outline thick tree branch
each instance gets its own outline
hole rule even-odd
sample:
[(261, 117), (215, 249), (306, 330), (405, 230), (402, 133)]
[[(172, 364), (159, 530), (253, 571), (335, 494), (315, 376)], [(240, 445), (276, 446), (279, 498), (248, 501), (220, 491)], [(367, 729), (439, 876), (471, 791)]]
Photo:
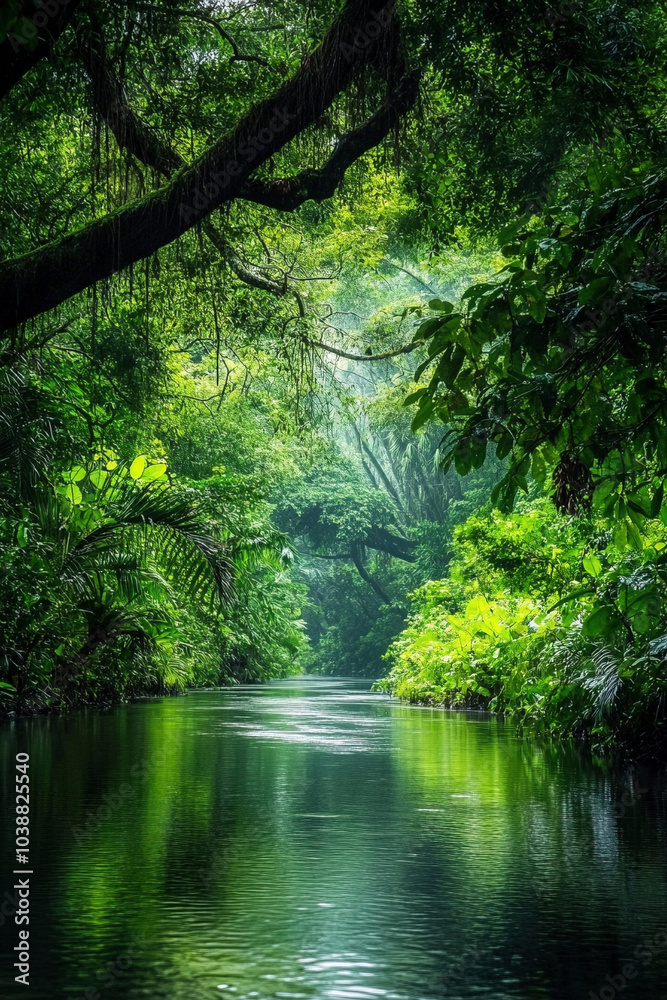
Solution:
[(18, 21), (13, 25), (12, 29), (0, 44), (0, 98), (4, 97), (39, 60), (50, 55), (54, 45), (74, 16), (79, 0), (55, 0), (39, 9), (32, 2), (27, 2), (22, 5)]
[(347, 561), (351, 560), (361, 576), (372, 588), (384, 603), (388, 604), (392, 602), (386, 593), (368, 572), (364, 566), (359, 548), (355, 547), (353, 551), (347, 553), (331, 555), (323, 555), (319, 553), (306, 552), (306, 555), (316, 558)]
[[(377, 59), (383, 48), (392, 51), (393, 9), (383, 0), (349, 0), (317, 49), (303, 61), (299, 71), (272, 96), (248, 112), (232, 132), (210, 147), (193, 165), (180, 169), (167, 186), (50, 244), (0, 266), (0, 332), (55, 307), (82, 290), (144, 258), (174, 240), (225, 203), (237, 198), (254, 170), (320, 118), (338, 94), (346, 88), (359, 66)], [(369, 139), (356, 141), (357, 129), (333, 156), (337, 177), (353, 149), (363, 153)], [(355, 35), (374, 15), (384, 29), (366, 49), (354, 45)], [(383, 113), (388, 129), (396, 118), (396, 111)], [(382, 139), (379, 128), (372, 133)], [(417, 82), (411, 81), (415, 93)]]
[(391, 600), (387, 594), (368, 572), (363, 564), (361, 557), (358, 551), (352, 551), (352, 560), (361, 577), (368, 583), (385, 604), (390, 604)]
[[(91, 33), (88, 39), (81, 42), (80, 49), (86, 70), (91, 79), (96, 107), (108, 125), (121, 149), (126, 149), (144, 164), (155, 169), (168, 179), (177, 171), (187, 165), (185, 160), (140, 119), (131, 108), (121, 83), (107, 59), (106, 47), (100, 24), (91, 13)], [(236, 275), (247, 284), (276, 295), (285, 295), (286, 285), (270, 279), (260, 271), (244, 264), (234, 249), (207, 217), (202, 222), (202, 227), (207, 236)]]
[(414, 551), (418, 542), (393, 534), (385, 528), (371, 528), (363, 541), (363, 545), (388, 554), (404, 561), (414, 563), (416, 559)]
[(260, 179), (250, 179), (243, 187), (239, 196), (244, 199), (283, 211), (293, 211), (307, 200), (323, 201), (333, 196), (347, 169), (365, 153), (376, 147), (414, 104), (418, 95), (418, 79), (416, 75), (410, 75), (403, 78), (376, 113), (363, 124), (340, 139), (333, 154), (320, 169), (305, 170), (293, 177), (264, 181)]

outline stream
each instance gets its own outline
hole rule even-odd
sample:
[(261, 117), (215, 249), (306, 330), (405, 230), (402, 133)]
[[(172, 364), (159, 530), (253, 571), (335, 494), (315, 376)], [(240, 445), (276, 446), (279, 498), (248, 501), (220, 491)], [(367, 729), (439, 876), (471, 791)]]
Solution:
[[(334, 1000), (427, 1000), (489, 997), (495, 1000), (612, 1000), (616, 995), (644, 1000), (667, 999), (667, 791), (656, 772), (603, 766), (572, 748), (517, 739), (512, 726), (483, 713), (459, 713), (407, 706), (369, 690), (370, 681), (295, 677), (286, 681), (131, 704), (114, 710), (15, 721), (0, 731), (2, 796), (2, 960), (0, 996), (84, 1000), (151, 998), (185, 1000), (330, 998)], [(30, 754), (30, 988), (14, 983), (17, 932), (11, 904), (15, 850), (13, 822), (15, 753)]]

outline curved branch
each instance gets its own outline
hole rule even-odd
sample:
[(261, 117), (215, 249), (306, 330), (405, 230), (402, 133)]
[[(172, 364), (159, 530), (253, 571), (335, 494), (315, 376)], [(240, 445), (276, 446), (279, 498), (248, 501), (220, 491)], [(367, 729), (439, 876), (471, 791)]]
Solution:
[(231, 58), (230, 62), (253, 62), (266, 67), (270, 67), (270, 63), (262, 57), (249, 54), (242, 54), (237, 44), (233, 38), (222, 26), (217, 20), (208, 14), (198, 11), (190, 11), (179, 9), (170, 11), (170, 12), (193, 18), (209, 24), (213, 26), (224, 40), (231, 46), (234, 54)]
[(439, 295), (433, 288), (417, 275), (405, 268), (390, 261), (384, 261), (382, 265), (392, 267), (406, 274), (407, 275), (435, 296)]
[(234, 62), (254, 62), (270, 68), (270, 63), (262, 57), (249, 54), (242, 54), (235, 40), (222, 26), (219, 21), (206, 12), (194, 10), (189, 10), (178, 8), (166, 8), (156, 4), (139, 4), (134, 5), (141, 9), (155, 10), (166, 15), (174, 15), (186, 17), (204, 22), (214, 27), (224, 41), (230, 45), (233, 51), (233, 55), (229, 61)]
[(231, 246), (220, 232), (216, 228), (208, 217), (202, 221), (202, 228), (207, 237), (220, 253), (223, 258), (237, 277), (245, 283), (258, 289), (266, 291), (278, 296), (284, 296), (287, 290), (286, 283), (280, 283), (269, 278), (259, 268), (253, 268), (243, 263), (235, 249)]
[[(79, 45), (86, 70), (91, 79), (96, 106), (115, 137), (119, 148), (128, 150), (144, 164), (155, 169), (168, 179), (178, 170), (186, 166), (186, 161), (139, 118), (129, 104), (122, 85), (108, 62), (103, 34), (98, 20), (91, 11), (90, 18), (92, 31), (88, 42)], [(218, 231), (208, 217), (202, 221), (202, 227), (207, 236), (236, 275), (247, 284), (276, 295), (285, 295), (286, 286), (270, 279), (260, 271), (244, 264), (234, 249)]]
[(385, 604), (390, 604), (391, 600), (387, 594), (368, 572), (364, 566), (358, 551), (352, 553), (352, 560), (361, 577), (368, 583)]
[(363, 545), (388, 554), (403, 561), (414, 563), (416, 559), (414, 552), (417, 546), (416, 540), (395, 535), (383, 528), (371, 528), (363, 540)]
[(418, 74), (411, 74), (402, 79), (377, 112), (363, 124), (341, 138), (334, 152), (320, 169), (305, 170), (295, 176), (267, 181), (251, 178), (241, 189), (238, 197), (282, 211), (293, 211), (307, 200), (322, 201), (333, 196), (347, 169), (361, 156), (378, 145), (398, 122), (401, 116), (411, 109), (418, 96)]
[(304, 335), (302, 339), (309, 346), (318, 348), (347, 359), (366, 362), (384, 360), (404, 354), (409, 354), (419, 347), (424, 346), (423, 341), (413, 342), (394, 350), (377, 354), (372, 354), (360, 355), (351, 353), (324, 343), (319, 341), (310, 340)]

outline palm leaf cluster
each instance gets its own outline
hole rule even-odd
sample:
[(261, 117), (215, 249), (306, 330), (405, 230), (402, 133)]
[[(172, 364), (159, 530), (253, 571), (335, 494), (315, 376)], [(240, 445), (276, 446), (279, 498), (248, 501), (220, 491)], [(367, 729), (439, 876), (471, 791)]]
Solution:
[[(14, 559), (5, 562), (1, 586), (3, 601), (0, 666), (4, 673), (2, 694), (49, 704), (68, 704), (84, 698), (100, 699), (117, 691), (133, 692), (185, 687), (193, 678), (193, 664), (201, 652), (189, 638), (185, 620), (207, 615), (212, 633), (251, 587), (256, 569), (262, 563), (281, 573), (292, 557), (286, 537), (258, 524), (234, 533), (227, 522), (223, 530), (195, 489), (178, 486), (163, 473), (165, 465), (135, 465), (106, 461), (106, 455), (88, 468), (78, 467), (63, 475), (65, 486), (50, 485), (40, 467), (35, 468), (36, 485), (15, 495), (0, 524)], [(204, 634), (201, 657), (210, 664), (216, 658)], [(224, 643), (220, 643), (217, 659), (219, 675)]]

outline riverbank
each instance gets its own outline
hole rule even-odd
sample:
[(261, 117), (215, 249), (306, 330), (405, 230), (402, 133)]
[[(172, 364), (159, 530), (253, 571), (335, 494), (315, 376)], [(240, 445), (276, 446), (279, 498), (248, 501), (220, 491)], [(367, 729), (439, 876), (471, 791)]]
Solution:
[(569, 728), (559, 726), (557, 719), (548, 724), (549, 706), (544, 706), (545, 724), (535, 723), (531, 712), (513, 712), (510, 706), (504, 712), (493, 706), (497, 703), (497, 696), (485, 698), (476, 697), (464, 699), (460, 692), (449, 699), (444, 699), (440, 692), (424, 690), (423, 686), (396, 685), (398, 691), (393, 687), (389, 676), (375, 683), (372, 688), (411, 706), (466, 713), (485, 713), (504, 719), (515, 727), (515, 731), (525, 739), (565, 744), (570, 743), (583, 752), (622, 763), (653, 764), (667, 767), (667, 724), (645, 730), (637, 729), (627, 726), (623, 729), (595, 725), (595, 720), (590, 720), (589, 725), (583, 724)]

